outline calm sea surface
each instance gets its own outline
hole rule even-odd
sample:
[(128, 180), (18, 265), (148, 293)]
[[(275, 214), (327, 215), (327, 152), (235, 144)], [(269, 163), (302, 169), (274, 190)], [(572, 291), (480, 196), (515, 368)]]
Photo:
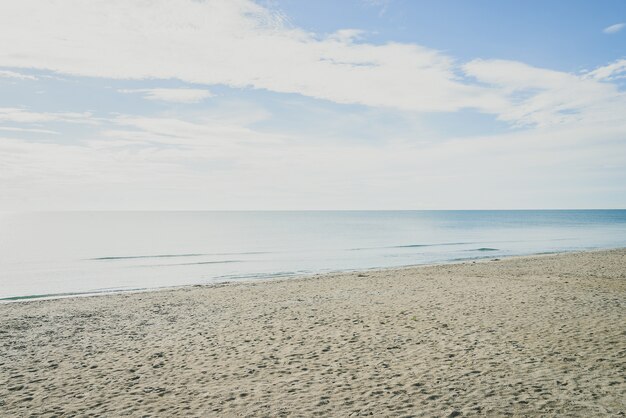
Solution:
[(0, 299), (21, 297), (117, 291), (275, 277), (333, 271), (414, 265), (540, 253), (626, 246), (626, 210), (566, 211), (323, 211), (301, 212), (74, 212), (7, 214), (0, 215)]

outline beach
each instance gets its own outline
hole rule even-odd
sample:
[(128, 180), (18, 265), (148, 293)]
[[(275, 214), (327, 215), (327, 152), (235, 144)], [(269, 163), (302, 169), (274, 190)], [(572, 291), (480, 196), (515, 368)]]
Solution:
[(14, 417), (35, 415), (158, 416), (568, 416), (626, 416), (626, 249), (483, 260), (472, 262), (318, 275), (308, 277), (188, 287), (157, 291), (0, 304), (0, 415)]

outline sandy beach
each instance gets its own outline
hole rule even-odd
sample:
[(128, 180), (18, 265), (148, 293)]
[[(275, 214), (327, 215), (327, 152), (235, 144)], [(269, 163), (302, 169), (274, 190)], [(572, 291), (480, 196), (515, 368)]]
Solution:
[(515, 258), (459, 264), (323, 275), (304, 278), (91, 297), (0, 304), (0, 416), (127, 416), (543, 416), (626, 416), (626, 249), (615, 250)]

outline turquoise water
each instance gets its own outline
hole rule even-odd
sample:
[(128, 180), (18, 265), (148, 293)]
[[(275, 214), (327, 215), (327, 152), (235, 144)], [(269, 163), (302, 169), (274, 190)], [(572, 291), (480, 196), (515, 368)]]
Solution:
[(73, 212), (6, 214), (0, 216), (0, 299), (49, 295), (66, 295), (213, 283), (236, 280), (266, 278), (334, 271), (402, 266), (541, 253), (603, 248), (626, 247), (626, 210), (574, 210), (570, 211), (323, 211), (301, 212)]

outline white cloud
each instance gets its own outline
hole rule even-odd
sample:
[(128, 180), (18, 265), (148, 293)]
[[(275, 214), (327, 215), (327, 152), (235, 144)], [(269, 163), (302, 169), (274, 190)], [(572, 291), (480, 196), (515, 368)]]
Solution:
[(626, 111), (626, 95), (613, 84), (600, 82), (608, 79), (610, 75), (620, 71), (622, 64), (619, 62), (609, 67), (602, 67), (587, 74), (579, 75), (533, 67), (519, 62), (500, 60), (475, 60), (463, 65), (465, 73), (483, 83), (494, 86), (507, 100), (507, 104), (499, 109), (498, 118), (518, 125), (533, 125), (544, 126), (581, 121), (601, 120), (622, 123), (620, 111)]
[(351, 43), (351, 42), (363, 39), (366, 32), (358, 29), (341, 29), (330, 35), (329, 39), (337, 41), (343, 43)]
[(11, 78), (23, 80), (37, 80), (37, 77), (30, 75), (12, 71), (6, 70), (0, 70), (0, 78)]
[(174, 78), (201, 84), (223, 84), (235, 87), (249, 87), (302, 95), (339, 102), (428, 111), (454, 111), (468, 106), (489, 112), (503, 103), (500, 97), (489, 89), (463, 83), (459, 78), (452, 59), (434, 50), (411, 44), (392, 43), (381, 45), (354, 42), (356, 31), (341, 31), (324, 38), (284, 24), (283, 16), (249, 1), (239, 0), (213, 0), (202, 2), (183, 0), (164, 0), (152, 2), (102, 1), (85, 2), (77, 0), (62, 2), (26, 0), (0, 3), (0, 37), (15, 41), (0, 44), (0, 66), (39, 68), (67, 74), (123, 79)]
[(99, 121), (89, 112), (34, 112), (21, 108), (0, 108), (0, 122), (31, 123), (38, 123), (60, 121), (60, 122), (77, 123), (95, 124)]
[(594, 70), (587, 73), (586, 76), (597, 80), (601, 80), (608, 81), (626, 77), (626, 59), (622, 59), (614, 62), (605, 66), (600, 67)]
[(153, 88), (151, 89), (123, 89), (118, 91), (122, 93), (138, 93), (143, 95), (146, 99), (169, 102), (180, 103), (197, 103), (205, 99), (214, 96), (209, 90), (203, 89), (164, 88)]
[[(24, 0), (0, 3), (0, 38), (14, 40), (0, 44), (0, 66), (45, 69), (71, 75), (126, 79), (176, 79), (205, 85), (222, 84), (238, 88), (253, 88), (285, 93), (294, 93), (335, 102), (422, 112), (452, 112), (469, 107), (517, 125), (560, 123), (571, 120), (574, 113), (583, 118), (590, 103), (615, 102), (617, 89), (595, 78), (532, 67), (521, 63), (493, 60), (475, 61), (462, 65), (441, 52), (414, 44), (392, 43), (376, 45), (365, 42), (361, 30), (345, 29), (324, 37), (287, 25), (282, 14), (247, 0), (157, 0), (150, 2), (111, 0), (79, 1)], [(200, 100), (211, 93), (191, 89), (148, 89), (139, 91), (149, 99), (188, 102)], [(476, 80), (463, 78), (464, 73)]]
[[(111, 0), (78, 1), (22, 0), (18, 2), (0, 2), (0, 39), (13, 39), (0, 44), (0, 67), (45, 69), (62, 74), (121, 79), (176, 79), (204, 85), (224, 84), (232, 87), (262, 89), (369, 107), (359, 115), (335, 115), (335, 107), (315, 119), (329, 131), (330, 140), (299, 126), (282, 129), (267, 109), (238, 102), (207, 115), (196, 109), (181, 116), (173, 110), (157, 115), (119, 115), (101, 119), (88, 112), (37, 111), (18, 107), (0, 108), (0, 121), (12, 125), (1, 128), (7, 134), (0, 139), (0, 209), (127, 209), (210, 208), (214, 209), (413, 208), (476, 208), (581, 207), (614, 196), (615, 206), (624, 205), (626, 153), (626, 96), (614, 81), (624, 76), (626, 65), (623, 59), (582, 74), (555, 71), (506, 60), (473, 60), (463, 64), (436, 50), (405, 43), (369, 44), (365, 33), (349, 28), (324, 37), (285, 24), (282, 15), (245, 0), (157, 0), (150, 2)], [(426, 117), (415, 112), (453, 112), (469, 107), (521, 128), (501, 135), (433, 140), (428, 128), (407, 124), (406, 130), (380, 122), (373, 140), (358, 140), (359, 129), (351, 129), (347, 139), (342, 126), (356, 125), (363, 131), (373, 112), (405, 113), (415, 120)], [(188, 103), (210, 97), (209, 89), (134, 89), (121, 92), (141, 94), (147, 99)], [(94, 124), (87, 136), (49, 136), (60, 123)], [(10, 136), (13, 131), (29, 137), (28, 141)], [(599, 190), (605, 190), (604, 198), (597, 201)], [(304, 104), (299, 113), (310, 111)]]
[(589, 206), (600, 188), (618, 196), (624, 196), (624, 184), (611, 181), (626, 163), (625, 126), (595, 124), (532, 129), (500, 135), (421, 142), (410, 132), (368, 143), (347, 143), (340, 141), (311, 141), (305, 136), (265, 132), (209, 118), (182, 120), (177, 118), (121, 116), (111, 121), (113, 125), (83, 141), (70, 144), (52, 143), (44, 139), (26, 141), (9, 138), (0, 138), (0, 196), (4, 209), (34, 208), (131, 209), (205, 208), (220, 209), (246, 208), (250, 209), (373, 208), (449, 208), (462, 206), (466, 208), (530, 208), (540, 203), (543, 207)]
[(260, 146), (270, 144), (276, 145), (283, 138), (279, 135), (270, 135), (255, 131), (243, 126), (215, 121), (190, 121), (169, 117), (151, 117), (121, 116), (111, 121), (117, 127), (103, 132), (105, 137), (113, 137), (119, 139), (128, 139), (146, 144), (176, 145), (186, 147), (209, 147), (213, 153), (218, 152), (215, 146), (221, 144), (226, 147), (242, 143), (253, 143)]
[(606, 34), (614, 34), (620, 32), (625, 26), (626, 28), (626, 23), (618, 23), (607, 27), (603, 29), (603, 32)]
[(60, 133), (59, 132), (45, 129), (29, 128), (12, 127), (8, 127), (0, 126), (0, 130), (5, 131), (15, 132), (30, 133), (41, 133), (46, 134), (59, 135)]
[(386, 13), (391, 2), (391, 0), (363, 0), (364, 3), (369, 6), (374, 7), (378, 7), (379, 9), (378, 16), (381, 17)]

